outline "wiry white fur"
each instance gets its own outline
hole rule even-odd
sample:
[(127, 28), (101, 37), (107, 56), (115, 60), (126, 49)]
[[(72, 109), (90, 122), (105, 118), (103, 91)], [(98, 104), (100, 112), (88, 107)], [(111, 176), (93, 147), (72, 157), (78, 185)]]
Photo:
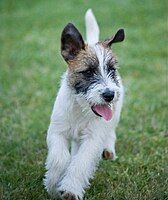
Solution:
[[(44, 183), (47, 190), (50, 194), (55, 195), (59, 191), (67, 191), (73, 193), (77, 198), (83, 199), (84, 189), (89, 186), (89, 180), (93, 175), (96, 169), (97, 164), (101, 157), (104, 148), (110, 151), (115, 155), (115, 142), (116, 138), (115, 129), (118, 123), (123, 99), (123, 86), (119, 77), (120, 87), (117, 87), (103, 70), (103, 66), (106, 65), (106, 60), (109, 56), (104, 57), (105, 53), (103, 49), (98, 44), (92, 45), (92, 46), (99, 60), (100, 66), (99, 66), (102, 72), (104, 83), (96, 85), (87, 93), (87, 100), (80, 95), (76, 96), (69, 86), (68, 83), (68, 71), (64, 74), (59, 92), (56, 99), (51, 117), (51, 120), (47, 135), (48, 155), (46, 165), (47, 172), (46, 173)], [(108, 87), (121, 95), (112, 103), (113, 116), (110, 121), (105, 121), (104, 119), (97, 116), (93, 113), (90, 107), (90, 103), (102, 103), (99, 91), (107, 87)], [(70, 142), (72, 143), (71, 148), (71, 154), (70, 151)]]
[(85, 16), (86, 31), (86, 35), (87, 43), (90, 45), (96, 44), (99, 40), (99, 27), (97, 23), (96, 19), (91, 9), (88, 9)]

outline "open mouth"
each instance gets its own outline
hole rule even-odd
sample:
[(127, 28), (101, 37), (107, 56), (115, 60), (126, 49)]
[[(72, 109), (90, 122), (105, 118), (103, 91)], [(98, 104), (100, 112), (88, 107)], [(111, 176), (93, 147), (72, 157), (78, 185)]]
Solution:
[(102, 117), (107, 121), (111, 120), (113, 112), (112, 114), (112, 110), (110, 106), (105, 104), (103, 105), (93, 105), (91, 108), (92, 110), (97, 116)]

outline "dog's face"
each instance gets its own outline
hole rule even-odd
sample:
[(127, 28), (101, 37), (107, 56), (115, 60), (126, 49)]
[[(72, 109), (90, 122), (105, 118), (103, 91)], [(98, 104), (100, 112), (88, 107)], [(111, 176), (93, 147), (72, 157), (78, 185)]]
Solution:
[(75, 28), (73, 24), (68, 24), (64, 29), (62, 33), (61, 42), (61, 52), (63, 57), (68, 64), (69, 68), (68, 73), (68, 79), (70, 87), (74, 90), (76, 95), (80, 98), (85, 99), (88, 104), (95, 114), (102, 117), (107, 121), (112, 118), (112, 107), (115, 107), (115, 103), (119, 98), (121, 90), (121, 84), (120, 77), (117, 70), (117, 61), (110, 47), (113, 43), (120, 42), (124, 40), (124, 31), (125, 30), (121, 29), (111, 38), (102, 42), (99, 42), (93, 46), (89, 46), (85, 44), (81, 35), (77, 29)]

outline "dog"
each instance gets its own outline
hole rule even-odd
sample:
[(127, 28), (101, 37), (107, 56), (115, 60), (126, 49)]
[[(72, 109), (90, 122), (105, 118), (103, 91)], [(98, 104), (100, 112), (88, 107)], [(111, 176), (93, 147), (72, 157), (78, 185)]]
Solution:
[(84, 42), (82, 36), (76, 27), (72, 23), (68, 23), (63, 30), (61, 37), (61, 54), (68, 65), (68, 69), (63, 76), (60, 89), (57, 95), (53, 110), (47, 136), (48, 154), (46, 162), (46, 172), (44, 180), (44, 184), (49, 194), (55, 197), (59, 197), (63, 200), (79, 200), (83, 199), (85, 190), (89, 185), (89, 181), (93, 176), (99, 161), (102, 156), (106, 159), (116, 159), (115, 148), (116, 137), (115, 130), (119, 121), (121, 109), (123, 104), (124, 90), (121, 78), (118, 71), (117, 59), (110, 47), (115, 43), (123, 41), (125, 37), (124, 29), (120, 29), (111, 37), (103, 41), (99, 41), (99, 27), (91, 9), (86, 12), (85, 18), (86, 24), (86, 34), (87, 42)]

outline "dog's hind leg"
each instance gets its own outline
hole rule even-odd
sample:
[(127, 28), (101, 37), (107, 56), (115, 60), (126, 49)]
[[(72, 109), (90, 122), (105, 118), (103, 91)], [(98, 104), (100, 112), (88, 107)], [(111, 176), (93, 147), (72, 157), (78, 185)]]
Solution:
[(107, 138), (105, 142), (104, 149), (102, 155), (103, 159), (110, 159), (115, 160), (117, 158), (116, 154), (115, 149), (116, 135), (114, 130)]
[(45, 175), (44, 184), (49, 194), (52, 195), (52, 196), (57, 194), (56, 187), (58, 183), (61, 179), (61, 177), (67, 167), (68, 164), (70, 159), (69, 146), (68, 141), (64, 135), (64, 133), (61, 133), (56, 130), (58, 130), (56, 126), (56, 125), (51, 123), (49, 128), (47, 137), (48, 151), (48, 156), (46, 162), (46, 167), (47, 171)]

